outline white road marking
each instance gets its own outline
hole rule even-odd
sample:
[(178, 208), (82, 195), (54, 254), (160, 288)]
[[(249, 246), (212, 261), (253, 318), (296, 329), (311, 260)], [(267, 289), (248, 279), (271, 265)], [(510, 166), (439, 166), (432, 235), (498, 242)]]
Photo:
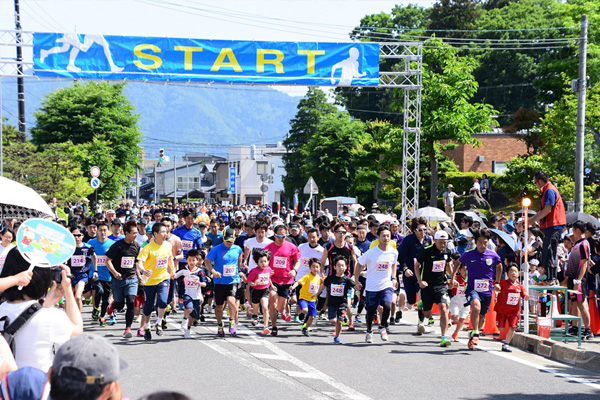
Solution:
[(310, 379), (321, 379), (321, 374), (317, 374), (313, 372), (298, 371), (294, 371), (282, 370), (280, 371), (292, 377)]
[(283, 356), (274, 354), (258, 353), (249, 353), (253, 356), (257, 358), (266, 359), (280, 360), (284, 360), (287, 359)]

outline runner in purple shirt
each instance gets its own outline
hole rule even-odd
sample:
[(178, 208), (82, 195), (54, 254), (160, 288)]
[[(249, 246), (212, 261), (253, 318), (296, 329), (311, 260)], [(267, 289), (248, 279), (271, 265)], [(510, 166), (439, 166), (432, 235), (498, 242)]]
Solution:
[[(471, 304), (471, 320), (474, 328), (469, 339), (468, 347), (471, 349), (479, 343), (479, 332), (483, 327), (486, 315), (489, 309), (492, 297), (492, 291), (499, 283), (502, 270), (502, 265), (500, 257), (494, 252), (487, 249), (488, 242), (492, 235), (489, 229), (485, 228), (475, 232), (474, 236), (476, 248), (463, 254), (458, 261), (467, 265), (467, 285), (465, 293), (467, 301)], [(460, 264), (456, 264), (452, 275), (455, 276), (459, 265)], [(496, 275), (494, 280), (494, 271)]]

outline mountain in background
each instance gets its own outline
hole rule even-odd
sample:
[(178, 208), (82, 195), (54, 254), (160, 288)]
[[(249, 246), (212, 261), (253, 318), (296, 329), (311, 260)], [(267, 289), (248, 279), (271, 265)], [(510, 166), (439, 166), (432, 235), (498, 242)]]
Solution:
[[(240, 144), (244, 145), (282, 142), (290, 128), (289, 122), (296, 114), (299, 97), (294, 97), (266, 86), (257, 86), (164, 84), (129, 82), (123, 91), (140, 115), (139, 126), (144, 135), (143, 144), (147, 158), (157, 158), (159, 149), (164, 149), (166, 155), (171, 158), (175, 155), (180, 159), (186, 153), (205, 153), (225, 156), (229, 147)], [(47, 94), (59, 88), (71, 85), (71, 81), (46, 79), (28, 78), (24, 80), (28, 130), (36, 124), (33, 113), (39, 109), (41, 103)], [(3, 78), (1, 83), (2, 95), (2, 115), (8, 118), (8, 123), (18, 126), (17, 95), (16, 79)]]

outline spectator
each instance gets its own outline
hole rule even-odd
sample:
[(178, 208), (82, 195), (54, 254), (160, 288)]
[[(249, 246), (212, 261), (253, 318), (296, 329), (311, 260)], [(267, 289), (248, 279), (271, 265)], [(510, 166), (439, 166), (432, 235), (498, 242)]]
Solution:
[(481, 187), (478, 179), (474, 179), (474, 181), (473, 185), (470, 189), (470, 194), (473, 194), (480, 197), (482, 196), (481, 191)]
[(454, 221), (454, 199), (462, 197), (466, 193), (459, 195), (453, 191), (453, 184), (448, 184), (447, 191), (443, 193), (444, 207), (446, 213), (451, 219), (451, 221)]
[(489, 200), (491, 191), (490, 184), (486, 174), (482, 174), (481, 188), (481, 192), (482, 196), (485, 200)]
[[(14, 286), (7, 289), (3, 292), (4, 303), (0, 305), (0, 318), (7, 316), (12, 322), (33, 304), (37, 302), (45, 295), (44, 307), (35, 313), (30, 320), (18, 333), (14, 339), (15, 358), (19, 368), (30, 366), (47, 371), (52, 363), (53, 349), (67, 341), (70, 337), (82, 333), (83, 329), (83, 324), (81, 315), (71, 288), (70, 272), (67, 266), (61, 265), (61, 276), (62, 280), (60, 285), (53, 281), (54, 271), (48, 268), (34, 268), (30, 283), (21, 290)], [(27, 271), (30, 266), (16, 248), (11, 250), (7, 256), (0, 278), (10, 277)], [(53, 308), (63, 296), (65, 300), (64, 304), (65, 312)]]

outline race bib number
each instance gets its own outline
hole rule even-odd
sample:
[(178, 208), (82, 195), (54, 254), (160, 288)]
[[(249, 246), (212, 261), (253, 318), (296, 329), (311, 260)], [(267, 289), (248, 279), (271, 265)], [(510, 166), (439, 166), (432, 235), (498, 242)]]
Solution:
[(121, 261), (121, 268), (129, 269), (133, 267), (135, 263), (135, 258), (133, 257), (123, 257)]
[(237, 275), (236, 274), (236, 265), (225, 265), (223, 268), (223, 276), (229, 277)]
[(390, 262), (386, 261), (387, 262), (381, 262), (376, 264), (375, 269), (376, 271), (383, 272), (387, 272), (389, 268)]
[(198, 276), (192, 275), (184, 278), (184, 282), (186, 290), (187, 289), (197, 289), (200, 285), (200, 280)]
[(320, 285), (319, 284), (315, 282), (311, 282), (308, 289), (309, 293), (317, 293)]
[(330, 290), (330, 295), (333, 296), (339, 297), (343, 296), (344, 290), (344, 284), (332, 284)]
[(258, 284), (261, 285), (267, 285), (269, 282), (269, 275), (268, 273), (258, 274)]
[(97, 260), (98, 266), (106, 266), (106, 256), (97, 256)]
[(489, 280), (481, 279), (476, 279), (474, 283), (475, 283), (475, 290), (478, 292), (485, 292), (489, 291)]
[(404, 287), (403, 278), (403, 274), (400, 274), (399, 276), (398, 283), (399, 287)]
[(85, 266), (85, 256), (81, 255), (75, 255), (71, 257), (71, 266), (74, 267), (81, 267)]
[(443, 260), (438, 260), (440, 261), (434, 261), (433, 264), (432, 268), (432, 272), (444, 272), (445, 268), (445, 263), (447, 263)]
[(161, 257), (156, 259), (156, 268), (163, 269), (161, 268), (166, 268), (168, 264), (168, 257)]
[(286, 268), (287, 266), (287, 257), (274, 257), (274, 268)]
[(512, 306), (519, 304), (520, 296), (520, 294), (518, 293), (508, 293), (507, 304), (510, 305), (514, 305)]
[(466, 295), (465, 290), (465, 286), (459, 286), (457, 289), (456, 297), (457, 296), (465, 297)]
[(302, 257), (300, 262), (301, 266), (308, 267), (309, 267), (310, 258), (306, 257)]
[(1, 254), (0, 257), (0, 268), (3, 267), (3, 266), (5, 262), (6, 256), (5, 254)]
[(182, 246), (183, 250), (188, 251), (193, 249), (193, 242), (191, 241), (186, 240), (182, 241)]

